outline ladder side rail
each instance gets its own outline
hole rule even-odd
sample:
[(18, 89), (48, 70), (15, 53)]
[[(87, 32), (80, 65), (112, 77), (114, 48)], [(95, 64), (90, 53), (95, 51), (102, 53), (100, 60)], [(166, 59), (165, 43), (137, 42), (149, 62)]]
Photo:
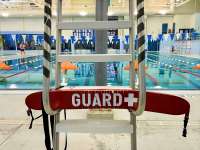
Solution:
[[(134, 16), (135, 4), (135, 0), (129, 0), (129, 21), (131, 25), (131, 27), (129, 29), (129, 51), (128, 53), (132, 56), (132, 60), (129, 63), (130, 68), (129, 73), (129, 79), (130, 87), (133, 89), (135, 89), (135, 77), (136, 73), (134, 68), (135, 56), (135, 31)], [(130, 113), (130, 124), (131, 124), (133, 128), (133, 132), (131, 134), (131, 150), (137, 150), (137, 128), (136, 119), (136, 115), (132, 113), (132, 110)]]
[(62, 0), (57, 0), (57, 10), (56, 25), (56, 69), (55, 74), (56, 88), (59, 88), (60, 87), (61, 75), (61, 65), (59, 61), (57, 60), (59, 60), (59, 56), (61, 52), (61, 44), (62, 44), (61, 42), (62, 30), (58, 28), (59, 21), (60, 23), (62, 19)]
[[(58, 60), (58, 57), (61, 52), (61, 44), (62, 44), (61, 42), (62, 30), (58, 29), (58, 26), (59, 24), (62, 20), (62, 0), (57, 0), (56, 13), (57, 11), (56, 24), (56, 63), (55, 80), (56, 88), (58, 88), (62, 85), (60, 84), (61, 82), (61, 64)], [(54, 124), (54, 129), (53, 133), (54, 131), (53, 137), (54, 135), (53, 140), (54, 150), (59, 150), (59, 134), (60, 133), (56, 132), (56, 124), (60, 122), (60, 112), (59, 112), (55, 115)]]
[(129, 20), (131, 24), (131, 27), (129, 29), (129, 53), (130, 53), (132, 57), (132, 61), (130, 63), (130, 67), (131, 65), (129, 73), (130, 79), (130, 85), (134, 90), (135, 88), (135, 73), (134, 64), (135, 58), (134, 43), (134, 36), (135, 38), (134, 29), (134, 15), (133, 17), (134, 9), (134, 2), (133, 0), (129, 0)]

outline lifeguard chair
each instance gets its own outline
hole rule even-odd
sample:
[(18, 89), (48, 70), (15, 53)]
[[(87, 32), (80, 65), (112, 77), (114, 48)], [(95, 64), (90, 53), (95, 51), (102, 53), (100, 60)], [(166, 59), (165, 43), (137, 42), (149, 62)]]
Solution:
[[(51, 0), (45, 0), (45, 12), (44, 21), (45, 25), (44, 38), (44, 64), (43, 68), (44, 82), (43, 91), (34, 93), (30, 95), (26, 98), (26, 104), (29, 109), (42, 110), (43, 112), (43, 119), (46, 138), (45, 142), (47, 149), (52, 149), (51, 145), (53, 145), (53, 150), (59, 150), (59, 133), (62, 132), (68, 133), (72, 132), (79, 133), (131, 133), (131, 150), (137, 150), (136, 131), (136, 116), (141, 115), (145, 110), (148, 111), (177, 115), (185, 114), (185, 118), (184, 131), (183, 135), (186, 136), (186, 129), (189, 113), (189, 104), (183, 99), (176, 96), (156, 93), (146, 92), (145, 83), (145, 54), (144, 15), (144, 0), (137, 0), (137, 20), (138, 48), (138, 59), (139, 69), (138, 73), (139, 79), (139, 88), (135, 90), (135, 75), (133, 62), (135, 61), (134, 40), (134, 0), (129, 0), (129, 21), (103, 21), (69, 22), (62, 22), (62, 0), (57, 0), (57, 8), (56, 29), (57, 33), (56, 52), (56, 90), (50, 90), (50, 56), (51, 16)], [(65, 61), (78, 62), (104, 62), (125, 61), (129, 61), (130, 67), (130, 87), (108, 87), (104, 86), (86, 87), (69, 87), (61, 88), (60, 82), (61, 62)], [(86, 29), (103, 30), (114, 29), (129, 29), (130, 36), (129, 49), (128, 54), (61, 54), (61, 30)], [(114, 120), (60, 120), (60, 110), (67, 109), (95, 109), (98, 108), (125, 109), (130, 112), (130, 121)], [(50, 129), (48, 121), (48, 115), (50, 116), (53, 138), (53, 144), (50, 144), (50, 140), (51, 136), (48, 133)], [(162, 98), (162, 102), (158, 101)], [(182, 109), (175, 110), (180, 107)]]

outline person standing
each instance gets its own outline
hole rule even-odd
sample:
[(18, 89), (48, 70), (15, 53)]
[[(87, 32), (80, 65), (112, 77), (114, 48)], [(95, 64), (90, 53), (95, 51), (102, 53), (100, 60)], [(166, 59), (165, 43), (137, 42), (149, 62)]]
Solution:
[(23, 42), (20, 44), (20, 53), (21, 55), (25, 55), (26, 44)]

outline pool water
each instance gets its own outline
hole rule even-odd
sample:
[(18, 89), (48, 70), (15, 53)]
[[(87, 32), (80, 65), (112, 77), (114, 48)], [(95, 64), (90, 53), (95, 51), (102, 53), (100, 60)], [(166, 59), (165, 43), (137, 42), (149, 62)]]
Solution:
[[(192, 67), (200, 63), (200, 59), (190, 58), (179, 56), (167, 54), (168, 55), (162, 55), (156, 52), (148, 52), (146, 56), (146, 85), (147, 89), (158, 89), (181, 90), (200, 90), (200, 70), (193, 70)], [(42, 56), (35, 56), (26, 58), (16, 59), (6, 61), (6, 63), (12, 67), (12, 70), (7, 71), (3, 70), (0, 70), (0, 89), (42, 89), (42, 83), (43, 79), (42, 72)], [(62, 72), (61, 80), (61, 84), (65, 86), (95, 86), (95, 63), (73, 63), (79, 68), (76, 70), (69, 70), (66, 75)], [(129, 71), (124, 70), (124, 68), (129, 62), (113, 62), (111, 63), (107, 63), (107, 86), (129, 86)], [(51, 86), (54, 87), (55, 81), (55, 58), (56, 57), (52, 56), (51, 71)]]

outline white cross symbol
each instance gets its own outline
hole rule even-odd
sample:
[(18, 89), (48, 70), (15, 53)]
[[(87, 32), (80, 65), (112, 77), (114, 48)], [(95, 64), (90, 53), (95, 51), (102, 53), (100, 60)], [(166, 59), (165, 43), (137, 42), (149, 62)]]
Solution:
[(127, 95), (129, 96), (124, 98), (124, 102), (127, 102), (129, 107), (133, 106), (133, 103), (137, 103), (138, 101), (138, 99), (136, 98), (134, 98), (134, 94), (130, 93)]

